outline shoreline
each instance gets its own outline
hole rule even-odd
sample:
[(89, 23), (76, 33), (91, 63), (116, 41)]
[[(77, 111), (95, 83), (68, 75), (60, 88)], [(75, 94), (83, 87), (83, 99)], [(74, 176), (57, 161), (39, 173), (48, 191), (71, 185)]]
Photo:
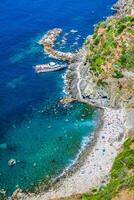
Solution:
[[(65, 180), (66, 180), (66, 178), (70, 177), (75, 173), (80, 170), (86, 160), (91, 152), (92, 152), (92, 150), (95, 146), (98, 139), (99, 133), (103, 125), (103, 121), (104, 113), (103, 109), (98, 108), (98, 110), (97, 110), (99, 119), (96, 124), (96, 127), (94, 131), (82, 141), (81, 147), (75, 159), (68, 165), (64, 169), (62, 173), (55, 177), (52, 177), (46, 182), (43, 181), (36, 186), (36, 185), (32, 188), (25, 191), (21, 190), (21, 188), (16, 189), (16, 190), (12, 195), (12, 196), (7, 199), (10, 200), (18, 200), (32, 200), (32, 198), (36, 198), (35, 199), (43, 192), (46, 195), (49, 190), (53, 189), (54, 191), (61, 186), (61, 182)], [(87, 104), (90, 106), (87, 102), (83, 101), (80, 101)], [(43, 199), (41, 200), (44, 200), (44, 196)], [(86, 142), (85, 140), (86, 138)]]
[[(126, 134), (126, 114), (124, 109), (120, 109), (108, 108), (102, 106), (104, 114), (103, 119), (103, 125), (101, 129), (97, 133), (97, 140), (94, 146), (92, 147), (90, 152), (86, 158), (84, 162), (80, 168), (72, 173), (69, 177), (60, 178), (59, 182), (49, 189), (48, 192), (44, 191), (36, 195), (31, 193), (26, 194), (19, 191), (14, 194), (12, 200), (16, 197), (21, 200), (21, 199), (30, 200), (44, 200), (53, 199), (70, 196), (74, 194), (80, 194), (88, 192), (97, 187), (104, 185), (108, 182), (108, 176), (114, 160), (120, 150), (122, 145), (125, 140)], [(81, 62), (82, 63), (78, 65), (79, 60), (74, 63), (71, 63), (67, 71), (65, 79), (66, 83), (66, 91), (70, 91), (68, 93), (79, 101), (87, 103), (95, 107), (95, 102), (88, 101), (83, 98), (81, 92), (81, 86), (85, 85), (87, 80), (82, 80), (80, 71), (79, 70), (80, 66), (85, 62), (85, 58), (84, 55), (82, 59), (80, 56)], [(120, 14), (120, 9), (119, 9), (116, 15)], [(118, 5), (122, 0), (118, 0), (120, 1), (115, 4)], [(83, 47), (80, 51), (86, 51)], [(69, 70), (74, 74), (68, 74)], [(123, 0), (125, 2), (128, 0)], [(73, 77), (68, 76), (74, 76)]]
[(75, 194), (79, 194), (86, 193), (97, 187), (104, 185), (108, 182), (108, 176), (112, 166), (113, 162), (119, 151), (125, 139), (125, 122), (126, 118), (125, 111), (122, 109), (114, 110), (116, 109), (106, 108), (104, 111), (103, 121), (104, 123), (99, 132), (97, 132), (97, 140), (95, 144), (91, 149), (88, 148), (89, 151), (88, 154), (80, 167), (68, 176), (60, 178), (58, 182), (54, 184), (54, 186), (47, 191), (41, 192), (39, 194), (29, 193), (28, 194), (22, 193), (19, 190), (14, 193), (12, 200), (16, 198), (20, 200), (46, 200), (53, 199), (70, 196)]
[[(47, 192), (36, 198), (31, 198), (31, 200), (36, 200), (34, 199), (41, 200), (46, 200), (52, 198), (58, 198), (70, 196), (75, 194), (79, 194), (86, 193), (95, 188), (99, 186), (104, 185), (107, 183), (108, 179), (108, 175), (112, 166), (114, 158), (116, 157), (123, 143), (125, 138), (124, 134), (125, 130), (125, 126), (124, 128), (123, 125), (125, 121), (125, 114), (124, 110), (120, 109), (121, 110), (115, 110), (107, 108), (104, 112), (104, 122), (103, 126), (97, 135), (98, 135), (97, 141), (81, 167), (69, 177), (67, 177), (61, 181), (58, 188), (54, 190), (52, 189)], [(116, 126), (116, 130), (115, 132), (115, 128)]]

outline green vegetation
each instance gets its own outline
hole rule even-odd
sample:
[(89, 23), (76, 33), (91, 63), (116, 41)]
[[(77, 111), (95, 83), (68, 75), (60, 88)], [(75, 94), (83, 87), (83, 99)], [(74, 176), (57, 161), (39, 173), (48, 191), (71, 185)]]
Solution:
[(106, 187), (102, 187), (99, 191), (90, 195), (86, 195), (82, 196), (82, 199), (85, 200), (111, 200), (117, 193), (123, 189), (130, 188), (128, 189), (134, 190), (134, 137), (130, 137), (132, 138), (127, 139), (123, 146), (123, 150), (121, 152), (117, 157), (114, 162), (110, 175), (110, 179), (109, 183)]
[(122, 55), (121, 55), (119, 60), (118, 61), (118, 65), (121, 67), (125, 68), (129, 70), (134, 70), (134, 45), (132, 48), (127, 51), (122, 53)]
[[(110, 104), (114, 104), (111, 106), (120, 107), (121, 104), (125, 107), (133, 107), (134, 81), (133, 77), (134, 69), (134, 16), (130, 15), (131, 16), (119, 16), (109, 17), (106, 21), (101, 22), (96, 26), (92, 37), (87, 38), (85, 45), (87, 49), (87, 55), (86, 59), (85, 64), (89, 65), (90, 72), (92, 75), (92, 80), (96, 85), (96, 91), (102, 90), (106, 93), (110, 100)], [(131, 81), (131, 87), (128, 86)]]
[(104, 71), (103, 70), (100, 66), (103, 64), (104, 64), (104, 58), (98, 55), (94, 55), (96, 56), (92, 57), (91, 64), (91, 68), (95, 73), (96, 77), (97, 76)]
[(98, 45), (101, 39), (101, 35), (97, 36), (96, 36), (94, 40), (94, 45)]
[(123, 78), (124, 77), (121, 71), (117, 70), (114, 70), (113, 75), (112, 73), (113, 78), (118, 78), (116, 79)]
[[(134, 16), (130, 15), (131, 16), (123, 16), (119, 15), (121, 16), (116, 16), (109, 18), (105, 21), (98, 24), (95, 29), (93, 36), (87, 39), (86, 44), (87, 49), (87, 53), (86, 64), (89, 65), (89, 68), (92, 75), (92, 80), (96, 85), (96, 91), (100, 91), (100, 87), (106, 93), (110, 100), (110, 104), (112, 104), (112, 106), (119, 107), (122, 105), (125, 107), (133, 107), (133, 103), (134, 79), (133, 80), (134, 72)], [(128, 83), (131, 78), (132, 85), (130, 88)], [(103, 84), (104, 81), (107, 84)]]
[(107, 82), (106, 82), (103, 80), (99, 79), (97, 82), (97, 86), (107, 87), (108, 86)]
[[(96, 88), (103, 87), (104, 91), (106, 91), (108, 95), (115, 107), (121, 105), (128, 108), (133, 108), (134, 81), (133, 77), (134, 67), (134, 16), (131, 15), (125, 16), (118, 15), (110, 18), (103, 22), (100, 22), (95, 28), (93, 36), (86, 41), (86, 46), (88, 50), (86, 62), (89, 63), (90, 71), (93, 74), (92, 79), (96, 84)], [(124, 194), (127, 190), (129, 193), (129, 195), (122, 198), (128, 200), (133, 199), (129, 197), (130, 193), (134, 198), (134, 135), (126, 140), (119, 154), (116, 158), (113, 164), (111, 171), (109, 175), (109, 181), (107, 185), (103, 185), (98, 189), (93, 189), (90, 193), (82, 195), (75, 195), (64, 199), (69, 200), (112, 200), (119, 195)]]
[[(106, 77), (111, 75), (111, 77), (116, 78), (122, 78), (123, 76), (121, 70), (125, 68), (128, 70), (133, 70), (134, 66), (134, 16), (126, 16), (124, 17), (117, 18), (115, 17), (111, 18), (104, 22), (100, 22), (96, 27), (93, 35), (92, 40), (88, 41), (87, 40), (85, 45), (89, 46), (88, 54), (87, 56), (87, 60), (90, 64), (90, 68), (91, 70), (97, 77), (106, 75)], [(113, 70), (112, 66), (116, 64), (120, 69)], [(114, 74), (113, 76), (113, 72), (114, 70)]]
[(111, 170), (110, 174), (110, 178), (109, 182), (106, 186), (102, 186), (99, 190), (94, 189), (90, 194), (80, 195), (73, 197), (66, 198), (66, 200), (81, 200), (79, 199), (86, 200), (110, 200), (123, 190), (127, 189), (133, 192), (134, 194), (134, 137), (131, 137), (127, 139), (123, 146), (122, 150), (116, 158), (113, 164), (112, 170)]

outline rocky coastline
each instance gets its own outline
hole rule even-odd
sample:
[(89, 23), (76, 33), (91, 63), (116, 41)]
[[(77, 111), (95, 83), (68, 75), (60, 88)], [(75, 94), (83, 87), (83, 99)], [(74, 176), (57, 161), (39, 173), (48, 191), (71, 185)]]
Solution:
[(117, 10), (117, 15), (123, 15), (126, 14), (124, 15), (130, 14), (134, 15), (134, 9), (133, 11), (134, 7), (133, 2), (132, 0), (118, 0), (117, 3), (112, 7)]
[[(65, 78), (66, 86), (66, 90), (69, 95), (69, 99), (81, 101), (100, 108), (104, 110), (103, 121), (103, 128), (99, 131), (97, 140), (94, 146), (92, 151), (88, 156), (80, 169), (76, 171), (70, 176), (64, 179), (61, 179), (59, 184), (57, 188), (52, 188), (47, 192), (43, 191), (37, 195), (33, 194), (23, 194), (20, 190), (16, 191), (13, 195), (9, 200), (43, 200), (54, 199), (62, 197), (66, 197), (73, 194), (89, 192), (92, 189), (104, 184), (108, 181), (108, 175), (112, 166), (113, 161), (116, 156), (120, 150), (121, 146), (125, 140), (133, 126), (132, 127), (133, 120), (130, 125), (129, 119), (130, 115), (129, 112), (134, 115), (133, 111), (129, 109), (129, 111), (124, 108), (122, 103), (117, 104), (109, 97), (109, 92), (102, 87), (98, 87), (94, 80), (94, 76), (90, 69), (89, 64), (85, 61), (87, 61), (87, 48), (85, 44), (73, 58), (73, 60), (69, 65)], [(132, 1), (126, 0), (119, 0), (113, 7), (118, 11), (114, 17), (118, 17), (123, 14), (133, 14)], [(91, 36), (87, 38), (88, 41), (93, 37)], [(68, 102), (67, 98), (64, 103)], [(96, 177), (93, 175), (96, 174)], [(87, 176), (89, 177), (87, 180)]]
[[(75, 56), (75, 62), (72, 62), (69, 66), (67, 72), (65, 76), (66, 88), (65, 87), (66, 92), (70, 94), (70, 96), (79, 100), (84, 101), (94, 106), (102, 108), (108, 107), (115, 108), (120, 108), (124, 106), (124, 102), (120, 99), (117, 103), (116, 100), (111, 98), (111, 96), (109, 92), (109, 88), (106, 88), (102, 86), (98, 86), (96, 77), (94, 75), (90, 69), (91, 69), (91, 64), (87, 63), (87, 54), (89, 46), (83, 45), (83, 47), (79, 50)], [(120, 16), (129, 15), (134, 16), (134, 7), (132, 3), (132, 0), (120, 0), (113, 6), (116, 11), (117, 11), (115, 15), (107, 18), (106, 21), (109, 21), (110, 18), (119, 18)], [(131, 73), (123, 72), (128, 79), (132, 77), (132, 82), (134, 79), (134, 74), (132, 71)], [(92, 41), (92, 36), (88, 36), (85, 42), (85, 44), (88, 40), (88, 42)], [(116, 85), (116, 81), (110, 80), (112, 82), (109, 84), (113, 85), (113, 90)], [(133, 98), (129, 103), (134, 102)]]
[(98, 130), (97, 135), (97, 139), (93, 138), (93, 142), (91, 147), (90, 142), (86, 149), (85, 154), (81, 157), (73, 168), (64, 174), (55, 181), (48, 190), (44, 190), (44, 187), (36, 193), (24, 193), (19, 189), (14, 192), (12, 196), (9, 200), (42, 200), (57, 199), (62, 197), (66, 197), (72, 195), (85, 193), (90, 191), (94, 188), (98, 188), (101, 186), (106, 184), (108, 180), (108, 175), (110, 171), (114, 159), (117, 155), (123, 143), (124, 139), (124, 133), (125, 129), (124, 127), (126, 118), (125, 117), (125, 113), (123, 109), (117, 110), (112, 110), (114, 109), (106, 108), (103, 114), (103, 126)]

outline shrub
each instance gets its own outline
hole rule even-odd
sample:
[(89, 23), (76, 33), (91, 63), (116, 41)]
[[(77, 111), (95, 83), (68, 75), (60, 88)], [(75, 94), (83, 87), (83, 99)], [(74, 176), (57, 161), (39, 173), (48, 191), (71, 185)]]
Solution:
[(94, 49), (94, 47), (91, 43), (89, 47), (90, 51), (93, 51)]
[(97, 86), (101, 86), (104, 87), (108, 86), (108, 83), (103, 80), (100, 79), (99, 81), (98, 79)]
[(101, 66), (103, 63), (104, 65), (104, 61), (103, 57), (99, 56), (101, 55), (97, 55), (95, 56), (89, 59), (91, 60), (89, 60), (91, 64), (91, 69), (97, 77), (98, 76), (103, 72), (103, 68), (102, 70)]
[(114, 73), (112, 74), (113, 78), (123, 78), (124, 77), (121, 71), (117, 70), (114, 70)]
[(123, 24), (119, 24), (117, 28), (116, 33), (118, 35), (122, 33), (126, 27), (127, 26)]
[(104, 64), (104, 58), (99, 55), (95, 55), (97, 56), (93, 57), (92, 62), (93, 65), (96, 66), (102, 66), (100, 65)]
[(119, 64), (123, 67), (129, 69), (134, 69), (134, 47), (128, 51), (123, 53), (120, 58), (119, 60)]
[(123, 17), (121, 20), (120, 18), (120, 22), (124, 23), (127, 22), (134, 22), (134, 16), (127, 16)]
[(97, 36), (97, 32), (94, 32), (93, 37), (94, 40)]
[(100, 35), (99, 35), (95, 38), (94, 43), (94, 45), (98, 45), (100, 41), (102, 36)]

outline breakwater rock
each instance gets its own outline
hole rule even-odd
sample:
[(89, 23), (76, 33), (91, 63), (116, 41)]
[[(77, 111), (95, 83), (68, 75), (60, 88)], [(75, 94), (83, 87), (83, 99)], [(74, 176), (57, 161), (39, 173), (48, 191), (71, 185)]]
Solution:
[(44, 51), (52, 57), (57, 59), (59, 60), (66, 61), (70, 62), (73, 61), (75, 54), (68, 52), (62, 52), (54, 49), (55, 43), (57, 39), (57, 37), (61, 34), (62, 30), (63, 29), (55, 28), (51, 30), (46, 34), (45, 34), (41, 40), (39, 42), (40, 45), (43, 45), (44, 49)]

